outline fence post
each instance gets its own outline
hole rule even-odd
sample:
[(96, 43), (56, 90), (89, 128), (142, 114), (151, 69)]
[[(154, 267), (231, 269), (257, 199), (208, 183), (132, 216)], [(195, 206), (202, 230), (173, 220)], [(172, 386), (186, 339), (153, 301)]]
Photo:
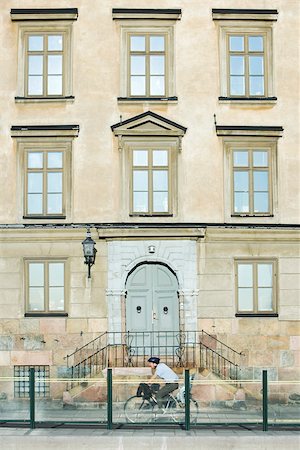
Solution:
[(267, 370), (263, 370), (262, 373), (262, 378), (263, 398), (263, 431), (268, 431), (268, 383)]
[(112, 396), (112, 370), (113, 369), (109, 368), (107, 370), (107, 429), (111, 430), (112, 428), (112, 417), (113, 413)]
[(35, 369), (32, 367), (29, 372), (29, 387), (30, 407), (30, 428), (33, 429), (35, 428)]
[(190, 430), (190, 382), (189, 369), (185, 369), (185, 428), (186, 430)]

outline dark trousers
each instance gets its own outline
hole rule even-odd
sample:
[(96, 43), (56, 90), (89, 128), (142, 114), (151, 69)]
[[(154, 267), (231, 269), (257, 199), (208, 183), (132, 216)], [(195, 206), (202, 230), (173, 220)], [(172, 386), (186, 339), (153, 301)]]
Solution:
[(164, 402), (168, 396), (168, 394), (178, 388), (178, 383), (167, 383), (161, 388), (160, 388), (156, 394), (157, 404), (158, 402), (158, 407), (160, 408), (162, 407)]

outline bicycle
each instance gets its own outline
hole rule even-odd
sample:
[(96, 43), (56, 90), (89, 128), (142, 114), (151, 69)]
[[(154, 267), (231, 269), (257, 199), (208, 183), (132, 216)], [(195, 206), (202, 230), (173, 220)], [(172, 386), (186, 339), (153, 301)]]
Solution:
[[(152, 393), (150, 397), (140, 396), (135, 395), (129, 398), (124, 405), (124, 411), (127, 422), (134, 423), (147, 423), (156, 422), (162, 418), (166, 418), (171, 420), (176, 423), (183, 423), (185, 412), (185, 386), (182, 386), (174, 397), (173, 393), (168, 394), (165, 405), (162, 408), (162, 413), (159, 409), (155, 395)], [(190, 397), (190, 423), (196, 423), (199, 409), (197, 401)]]

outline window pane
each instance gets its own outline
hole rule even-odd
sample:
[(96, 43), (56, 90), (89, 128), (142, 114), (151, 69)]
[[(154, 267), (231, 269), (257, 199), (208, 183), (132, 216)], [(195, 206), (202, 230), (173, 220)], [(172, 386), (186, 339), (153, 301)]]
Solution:
[(253, 176), (254, 191), (268, 191), (268, 171), (254, 171)]
[(251, 264), (238, 264), (238, 287), (252, 287), (253, 285), (253, 265)]
[(248, 160), (248, 151), (234, 151), (233, 155), (234, 157), (234, 166), (237, 167), (247, 167), (249, 163)]
[(264, 77), (262, 76), (250, 76), (250, 95), (264, 95)]
[(43, 36), (37, 36), (31, 35), (33, 36), (29, 36), (28, 41), (28, 47), (29, 51), (43, 51)]
[(147, 166), (148, 164), (148, 151), (144, 150), (134, 150), (133, 153), (133, 165), (136, 166)]
[(145, 77), (143, 76), (132, 76), (131, 79), (131, 95), (145, 95), (146, 91), (145, 84)]
[(272, 288), (258, 288), (258, 310), (261, 311), (271, 311), (273, 310), (272, 301)]
[(29, 310), (34, 311), (43, 311), (44, 309), (44, 288), (40, 288), (32, 287), (34, 288), (29, 288)]
[(42, 194), (28, 194), (27, 199), (27, 213), (30, 214), (42, 214), (43, 212), (43, 199)]
[(234, 191), (241, 191), (248, 192), (249, 190), (249, 177), (248, 172), (239, 171), (235, 171), (234, 174)]
[(63, 311), (64, 309), (64, 288), (62, 287), (50, 287), (49, 290), (49, 310), (52, 311)]
[(245, 71), (244, 66), (244, 57), (242, 56), (230, 56), (230, 74), (233, 75), (244, 75)]
[(44, 286), (44, 264), (42, 263), (31, 263), (28, 265), (29, 273), (29, 286), (32, 287), (39, 287)]
[(43, 77), (41, 76), (29, 76), (28, 79), (28, 95), (42, 95), (43, 93)]
[(160, 170), (160, 171), (155, 170), (154, 172), (153, 170), (153, 190), (156, 191), (168, 191), (168, 173), (169, 172)]
[(229, 43), (230, 51), (244, 51), (244, 37), (242, 36), (230, 36), (229, 39)]
[(254, 212), (266, 213), (269, 212), (269, 197), (268, 193), (261, 193), (255, 192), (254, 195)]
[(258, 286), (261, 287), (272, 287), (273, 283), (273, 264), (268, 263), (264, 264), (265, 263), (259, 263), (258, 265), (257, 263), (258, 282)]
[(130, 70), (131, 75), (145, 75), (146, 71), (145, 67), (145, 56), (131, 56), (131, 72)]
[(51, 75), (61, 75), (62, 73), (62, 55), (49, 55), (48, 58), (48, 74)]
[(47, 178), (47, 192), (50, 193), (61, 193), (62, 191), (62, 174), (60, 171), (59, 173), (55, 172), (53, 173), (48, 173)]
[(43, 153), (39, 152), (28, 152), (28, 168), (43, 168)]
[(62, 76), (60, 75), (53, 76), (52, 74), (52, 76), (48, 76), (48, 95), (62, 95)]
[(150, 36), (150, 51), (164, 51), (165, 47), (165, 40), (164, 36)]
[(253, 166), (256, 167), (267, 167), (268, 165), (268, 152), (266, 151), (254, 151), (253, 154)]
[(247, 193), (235, 193), (234, 196), (234, 212), (238, 212), (245, 213), (249, 212), (249, 194)]
[(42, 193), (43, 189), (43, 174), (41, 173), (28, 173), (28, 192), (31, 193)]
[(56, 214), (54, 213), (61, 214), (62, 212), (62, 194), (48, 194), (47, 197), (47, 213), (50, 214)]
[(154, 192), (153, 195), (153, 211), (156, 212), (168, 212), (168, 192)]
[(133, 208), (134, 212), (148, 212), (148, 193), (146, 192), (134, 192), (133, 197)]
[(248, 40), (249, 51), (263, 51), (263, 37), (261, 36), (250, 36), (249, 35)]
[(131, 51), (145, 51), (145, 36), (131, 36), (130, 39), (130, 47)]
[(42, 75), (43, 73), (43, 56), (37, 55), (29, 55), (28, 64), (28, 74), (31, 75)]
[(63, 48), (63, 36), (61, 35), (52, 35), (48, 36), (48, 50), (51, 51), (61, 51)]
[(136, 191), (148, 191), (148, 172), (146, 171), (134, 171), (133, 174), (133, 190)]
[(154, 55), (156, 56), (150, 56), (150, 74), (153, 75), (164, 75), (165, 71), (165, 57), (163, 56), (158, 56)]
[(253, 289), (249, 288), (239, 288), (238, 291), (238, 307), (239, 311), (253, 311)]
[(245, 95), (245, 80), (243, 76), (231, 76), (230, 79), (230, 94), (233, 95)]
[(249, 74), (252, 75), (263, 75), (264, 73), (264, 61), (263, 57), (259, 56), (250, 56), (249, 59)]
[(164, 95), (165, 93), (165, 88), (164, 84), (165, 80), (164, 76), (151, 76), (150, 79), (150, 95)]
[(48, 152), (47, 157), (47, 167), (50, 168), (62, 168), (63, 166), (62, 161), (64, 160), (62, 159), (63, 153), (61, 152)]
[(154, 150), (153, 153), (153, 166), (168, 166), (168, 151), (166, 150)]
[(53, 263), (49, 263), (49, 286), (64, 286), (64, 263), (62, 262), (57, 262)]

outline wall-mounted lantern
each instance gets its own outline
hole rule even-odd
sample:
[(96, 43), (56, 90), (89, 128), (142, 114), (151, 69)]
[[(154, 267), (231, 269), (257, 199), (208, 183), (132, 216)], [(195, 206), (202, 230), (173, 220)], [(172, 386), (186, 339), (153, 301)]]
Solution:
[(95, 241), (91, 238), (91, 234), (90, 229), (87, 229), (87, 234), (85, 239), (82, 243), (83, 247), (83, 252), (85, 260), (85, 264), (89, 265), (88, 266), (88, 278), (91, 278), (91, 272), (90, 270), (91, 266), (95, 264), (95, 262), (97, 250), (95, 247)]

